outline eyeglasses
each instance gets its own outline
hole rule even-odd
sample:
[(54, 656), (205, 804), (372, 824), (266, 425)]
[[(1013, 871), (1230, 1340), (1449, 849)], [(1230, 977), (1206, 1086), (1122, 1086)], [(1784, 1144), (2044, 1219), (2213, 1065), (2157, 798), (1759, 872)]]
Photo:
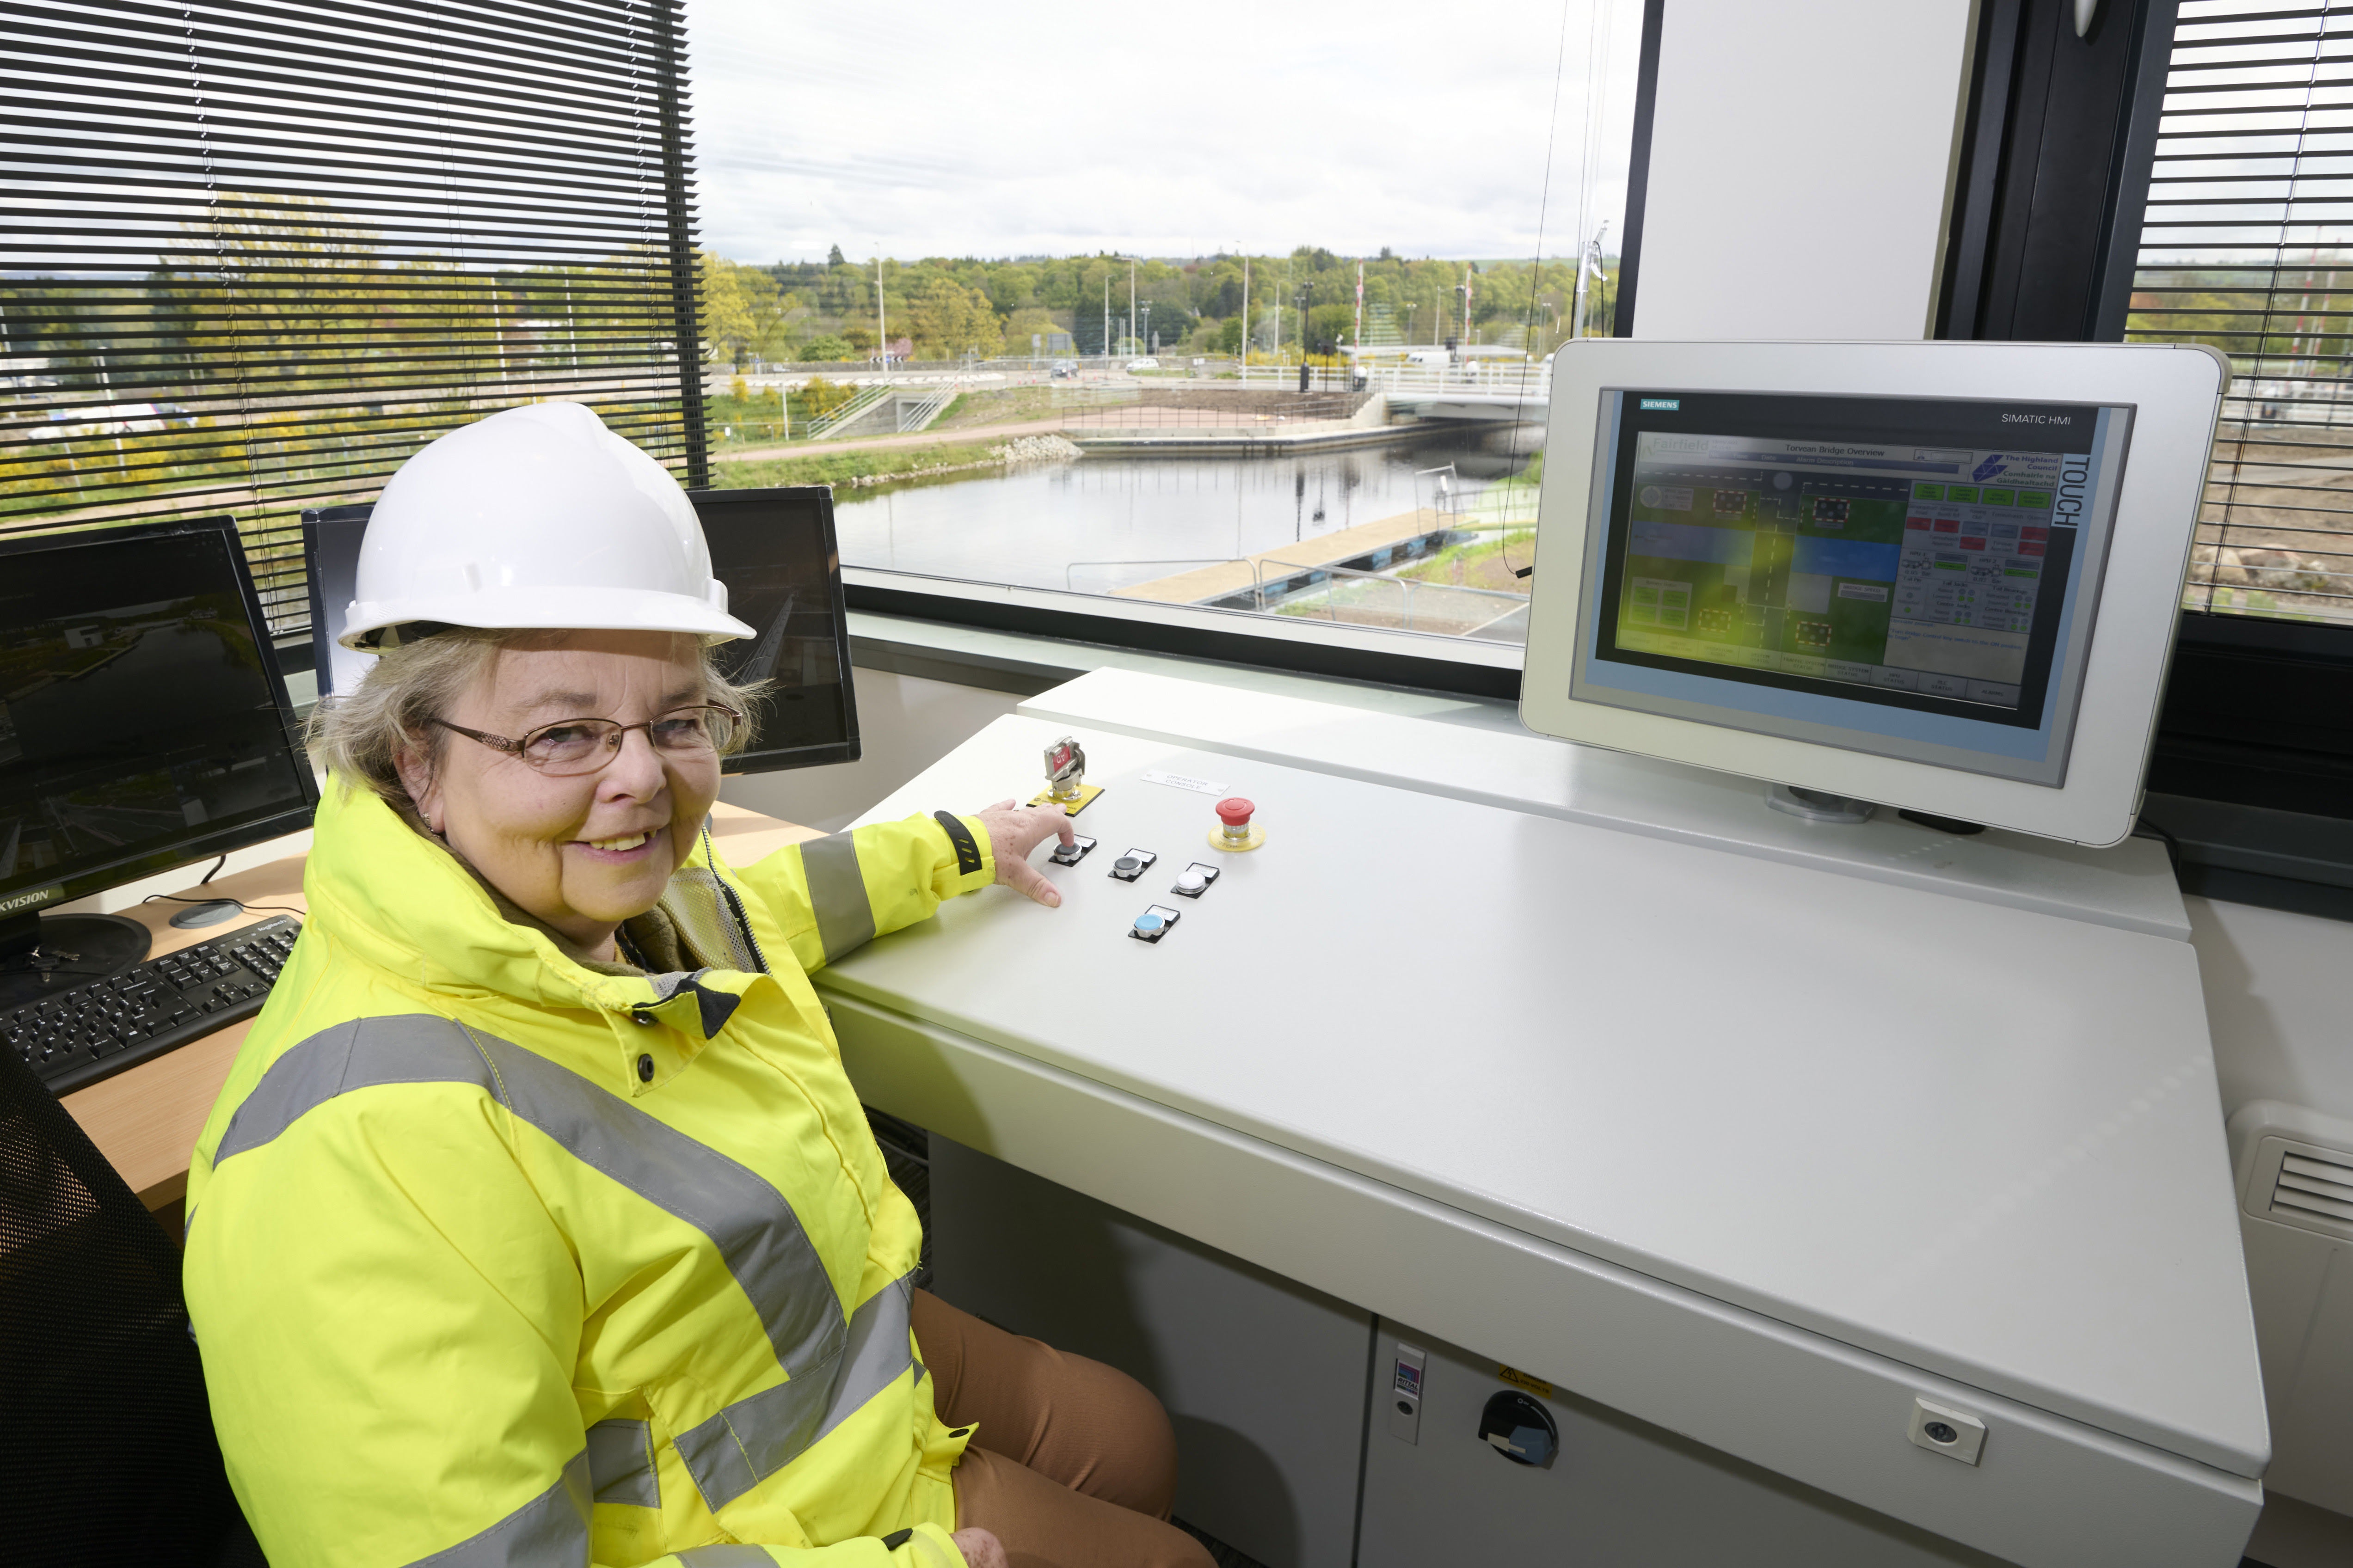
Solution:
[(517, 740), (470, 729), (436, 718), (431, 722), (491, 748), (517, 756), (528, 765), (553, 776), (569, 776), (598, 772), (618, 753), (628, 731), (642, 729), (658, 752), (687, 761), (727, 752), (744, 718), (740, 712), (717, 704), (706, 704), (670, 710), (651, 721), (626, 725), (606, 719), (584, 718), (565, 720), (535, 728)]

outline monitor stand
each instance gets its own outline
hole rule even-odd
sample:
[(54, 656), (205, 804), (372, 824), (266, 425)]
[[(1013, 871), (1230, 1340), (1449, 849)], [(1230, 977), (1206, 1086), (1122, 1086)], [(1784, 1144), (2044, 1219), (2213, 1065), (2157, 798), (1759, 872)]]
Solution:
[(1820, 791), (1775, 784), (1768, 786), (1766, 798), (1769, 808), (1811, 822), (1836, 825), (1855, 825), (1870, 821), (1877, 809), (1874, 804)]
[(28, 913), (0, 920), (0, 1010), (10, 1009), (126, 970), (145, 957), (153, 940), (149, 929), (136, 921), (119, 915), (92, 913), (39, 915)]

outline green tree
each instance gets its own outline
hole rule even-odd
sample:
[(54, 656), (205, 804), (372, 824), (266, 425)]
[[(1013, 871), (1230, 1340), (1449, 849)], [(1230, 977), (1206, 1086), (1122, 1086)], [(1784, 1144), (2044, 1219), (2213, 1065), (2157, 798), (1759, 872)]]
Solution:
[(1003, 351), (1003, 329), (985, 293), (942, 276), (932, 280), (913, 301), (912, 319), (906, 330), (916, 344), (915, 353), (918, 358), (948, 359), (970, 353), (990, 358)]

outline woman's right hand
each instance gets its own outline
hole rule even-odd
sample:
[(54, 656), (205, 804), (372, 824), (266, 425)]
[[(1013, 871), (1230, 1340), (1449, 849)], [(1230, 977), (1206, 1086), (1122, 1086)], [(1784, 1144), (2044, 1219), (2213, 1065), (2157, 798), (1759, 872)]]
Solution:
[(968, 1568), (1009, 1568), (1008, 1557), (998, 1539), (987, 1530), (973, 1527), (955, 1531), (950, 1539), (964, 1559)]

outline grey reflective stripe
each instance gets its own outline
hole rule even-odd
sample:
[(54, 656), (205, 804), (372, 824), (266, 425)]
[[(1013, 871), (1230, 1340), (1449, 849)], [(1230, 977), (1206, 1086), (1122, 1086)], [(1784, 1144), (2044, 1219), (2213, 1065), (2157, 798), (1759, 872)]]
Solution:
[(465, 1081), (489, 1088), (485, 1065), (448, 1020), (424, 1016), (351, 1019), (299, 1043), (273, 1064), (234, 1114), (212, 1159), (215, 1168), (234, 1156), (273, 1141), (310, 1110), (348, 1090), (401, 1083)]
[(765, 1548), (740, 1543), (721, 1543), (685, 1550), (675, 1554), (681, 1563), (698, 1568), (776, 1568), (776, 1560)]
[(892, 1384), (913, 1364), (911, 1334), (912, 1276), (903, 1277), (882, 1289), (858, 1308), (850, 1319), (848, 1350), (835, 1382), (835, 1393), (817, 1437), (820, 1440)]
[(414, 1563), (410, 1568), (545, 1568), (559, 1563), (588, 1568), (590, 1503), (588, 1456), (585, 1449), (566, 1463), (558, 1482), (512, 1513), (471, 1538)]
[(759, 1315), (780, 1363), (794, 1377), (828, 1372), (842, 1355), (847, 1330), (829, 1277), (788, 1201), (759, 1174), (543, 1057), (438, 1016), (411, 1015), (358, 1020), (330, 1028), (292, 1047), (273, 1065), (234, 1115), (213, 1160), (216, 1173), (227, 1160), (278, 1138), (305, 1112), (344, 1092), (385, 1084), (451, 1081), (479, 1088), (585, 1163), (708, 1237)]
[(594, 1423), (586, 1433), (591, 1485), (596, 1503), (659, 1508), (659, 1490), (649, 1421), (614, 1418)]
[(912, 1277), (904, 1277), (880, 1290), (859, 1308), (850, 1319), (847, 1352), (834, 1367), (802, 1375), (735, 1402), (675, 1439), (675, 1448), (710, 1508), (716, 1511), (793, 1461), (892, 1384), (913, 1364), (910, 1336)]
[[(567, 1069), (522, 1047), (439, 1016), (417, 1015), (357, 1020), (330, 1028), (288, 1050), (236, 1111), (214, 1157), (214, 1167), (283, 1135), (304, 1113), (345, 1092), (385, 1084), (446, 1082), (477, 1087), (583, 1162), (708, 1236), (760, 1317), (788, 1381), (735, 1402), (673, 1441), (675, 1448), (710, 1507), (716, 1510), (783, 1468), (886, 1388), (913, 1363), (908, 1330), (913, 1280), (905, 1277), (879, 1290), (845, 1322), (829, 1278), (790, 1204), (758, 1174)], [(583, 1455), (582, 1496), (589, 1494)]]
[(871, 941), (876, 935), (872, 910), (858, 859), (853, 834), (846, 832), (803, 842), (799, 847), (820, 942), (827, 962), (836, 961)]

